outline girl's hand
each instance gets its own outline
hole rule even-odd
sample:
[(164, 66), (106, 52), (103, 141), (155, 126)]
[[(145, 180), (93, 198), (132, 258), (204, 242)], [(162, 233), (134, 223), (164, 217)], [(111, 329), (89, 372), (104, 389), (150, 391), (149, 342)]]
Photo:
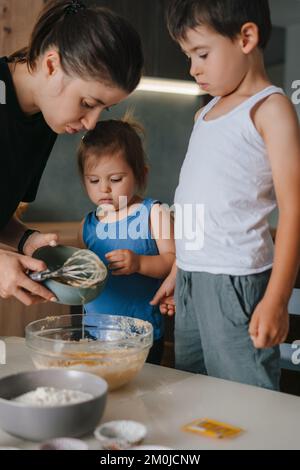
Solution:
[(167, 314), (168, 316), (172, 316), (175, 314), (176, 308), (174, 297), (174, 293), (176, 281), (176, 275), (175, 277), (172, 272), (165, 280), (150, 303), (152, 306), (160, 304), (160, 310), (162, 314)]
[(6, 251), (0, 249), (0, 272), (5, 274), (5, 275), (0, 276), (0, 296), (5, 299), (9, 298), (13, 296), (27, 306), (47, 301), (56, 301), (55, 296), (41, 284), (34, 282), (26, 275), (26, 271), (42, 271), (47, 268), (44, 262), (29, 257)]
[(249, 333), (255, 347), (259, 349), (266, 348), (270, 348), (284, 342), (287, 336), (289, 328), (289, 319), (287, 306), (279, 303), (277, 304), (265, 297), (257, 306), (252, 317), (249, 328)]
[(37, 249), (42, 247), (45, 246), (53, 246), (51, 247), (57, 246), (58, 240), (58, 235), (56, 234), (42, 234), (38, 232), (34, 232), (26, 241), (25, 245), (24, 246), (23, 251), (26, 256), (32, 256), (32, 255)]
[(109, 263), (108, 267), (112, 272), (113, 275), (117, 276), (124, 275), (128, 275), (136, 273), (140, 270), (140, 256), (130, 250), (116, 250), (106, 254), (106, 258)]

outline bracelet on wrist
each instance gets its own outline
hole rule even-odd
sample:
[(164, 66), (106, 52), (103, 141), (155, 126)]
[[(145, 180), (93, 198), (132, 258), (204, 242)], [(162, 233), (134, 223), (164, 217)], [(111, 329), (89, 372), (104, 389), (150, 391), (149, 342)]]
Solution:
[(18, 244), (18, 248), (17, 248), (19, 253), (23, 255), (24, 255), (24, 248), (25, 244), (30, 236), (35, 232), (40, 233), (38, 230), (30, 229), (29, 229), (25, 231)]

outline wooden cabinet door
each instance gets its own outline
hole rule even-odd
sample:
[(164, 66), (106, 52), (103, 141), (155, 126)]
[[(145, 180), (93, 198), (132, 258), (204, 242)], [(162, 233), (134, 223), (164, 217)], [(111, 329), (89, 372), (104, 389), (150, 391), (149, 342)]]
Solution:
[(0, 56), (8, 55), (27, 45), (32, 29), (40, 11), (46, 2), (43, 0), (0, 0)]
[(26, 326), (31, 322), (50, 316), (66, 315), (70, 314), (70, 307), (53, 303), (41, 304), (35, 305), (30, 307), (26, 307), (17, 300), (13, 298), (5, 300), (0, 298), (0, 336), (16, 336), (20, 337), (24, 336)]

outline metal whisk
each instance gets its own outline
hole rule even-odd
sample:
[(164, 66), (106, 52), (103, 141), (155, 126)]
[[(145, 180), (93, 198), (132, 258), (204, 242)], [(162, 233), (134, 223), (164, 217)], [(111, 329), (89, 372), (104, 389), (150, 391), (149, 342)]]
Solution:
[(92, 287), (101, 282), (107, 277), (107, 269), (100, 259), (90, 250), (78, 250), (59, 268), (53, 271), (49, 270), (39, 272), (31, 273), (30, 278), (34, 281), (41, 282), (48, 279), (55, 278), (59, 278), (64, 282), (74, 287), (88, 288)]

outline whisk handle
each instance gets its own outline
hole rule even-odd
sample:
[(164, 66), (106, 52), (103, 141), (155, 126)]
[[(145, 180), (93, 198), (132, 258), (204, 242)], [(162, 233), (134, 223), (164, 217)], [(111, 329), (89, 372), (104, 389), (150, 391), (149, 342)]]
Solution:
[(30, 279), (36, 282), (41, 282), (51, 277), (52, 277), (52, 273), (48, 270), (46, 271), (38, 272), (34, 272), (29, 274)]

